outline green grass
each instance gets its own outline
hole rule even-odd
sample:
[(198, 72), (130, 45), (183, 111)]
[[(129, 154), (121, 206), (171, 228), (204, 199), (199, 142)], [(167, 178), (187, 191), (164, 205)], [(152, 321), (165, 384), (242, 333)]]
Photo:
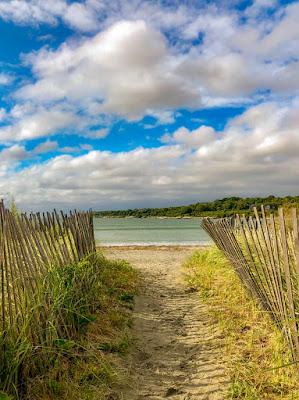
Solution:
[(125, 262), (110, 261), (98, 253), (90, 256), (76, 264), (68, 265), (64, 267), (52, 267), (40, 283), (39, 290), (26, 309), (26, 319), (19, 332), (8, 332), (3, 341), (2, 362), (0, 368), (0, 399), (28, 399), (32, 400), (61, 399), (104, 399), (113, 398), (114, 386), (122, 384), (122, 357), (127, 351), (130, 345), (129, 328), (131, 324), (130, 310), (133, 304), (137, 283), (137, 273)]
[(266, 313), (262, 311), (252, 299), (248, 297), (232, 267), (219, 250), (213, 247), (195, 253), (186, 263), (187, 278), (190, 285), (199, 289), (200, 296), (209, 307), (211, 315), (220, 328), (224, 337), (228, 372), (231, 382), (227, 396), (228, 399), (260, 400), (292, 400), (299, 399), (298, 369), (293, 366), (285, 366), (289, 361), (289, 357), (280, 334)]

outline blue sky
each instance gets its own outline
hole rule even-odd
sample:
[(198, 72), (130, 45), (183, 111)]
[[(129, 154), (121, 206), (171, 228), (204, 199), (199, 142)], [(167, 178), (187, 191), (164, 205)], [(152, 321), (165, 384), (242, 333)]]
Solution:
[(299, 2), (267, 0), (225, 2), (121, 0), (114, 2), (95, 0), (76, 1), (58, 0), (43, 1), (39, 0), (0, 0), (0, 163), (0, 193), (6, 198), (13, 196), (21, 207), (27, 209), (91, 207), (99, 209), (173, 205), (237, 195), (298, 194), (299, 106)]

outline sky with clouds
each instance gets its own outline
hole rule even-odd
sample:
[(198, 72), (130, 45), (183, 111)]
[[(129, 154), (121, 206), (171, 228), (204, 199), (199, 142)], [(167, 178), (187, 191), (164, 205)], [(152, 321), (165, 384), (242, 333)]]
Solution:
[(235, 195), (242, 196), (299, 194), (299, 2), (272, 0), (237, 1), (171, 0), (85, 0), (79, 1), (57, 0), (0, 0), (0, 194), (5, 198), (13, 195), (19, 207), (29, 210), (52, 208), (82, 208), (107, 209), (184, 204)]

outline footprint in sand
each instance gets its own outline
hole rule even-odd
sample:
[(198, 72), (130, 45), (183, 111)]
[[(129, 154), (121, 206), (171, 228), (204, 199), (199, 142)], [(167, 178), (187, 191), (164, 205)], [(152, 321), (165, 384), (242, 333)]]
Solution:
[(136, 342), (131, 355), (131, 374), (132, 382), (129, 388), (124, 388), (120, 396), (126, 400), (155, 400), (169, 398), (176, 400), (224, 400), (229, 382), (225, 372), (225, 366), (222, 360), (221, 349), (223, 345), (223, 339), (217, 331), (217, 327), (212, 323), (205, 305), (201, 303), (197, 292), (192, 288), (187, 288), (182, 276), (182, 270), (181, 266), (184, 260), (194, 249), (152, 249), (142, 249), (110, 250), (109, 257), (126, 259), (140, 271), (143, 279), (143, 286), (136, 300), (133, 334)]

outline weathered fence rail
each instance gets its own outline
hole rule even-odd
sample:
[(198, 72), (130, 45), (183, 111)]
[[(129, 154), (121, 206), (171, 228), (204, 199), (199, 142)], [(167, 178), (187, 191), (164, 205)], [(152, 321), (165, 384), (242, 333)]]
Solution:
[(271, 214), (267, 216), (263, 206), (260, 213), (254, 208), (255, 217), (236, 216), (235, 220), (229, 219), (219, 219), (203, 218), (202, 227), (206, 230), (217, 246), (231, 262), (236, 272), (250, 295), (254, 297), (265, 311), (269, 313), (274, 322), (282, 332), (290, 349), (294, 361), (299, 361), (299, 250), (297, 209), (291, 209), (291, 216), (285, 217), (283, 209), (279, 209), (278, 218)]
[[(0, 357), (1, 355), (1, 344), (5, 343), (4, 339), (10, 335), (17, 334), (24, 326), (30, 304), (34, 302), (38, 291), (37, 288), (43, 277), (53, 265), (58, 266), (67, 265), (78, 261), (87, 255), (95, 251), (95, 247), (92, 212), (79, 212), (75, 211), (68, 214), (54, 210), (54, 212), (15, 215), (4, 206), (3, 202), (0, 202), (0, 340)], [(47, 311), (45, 305), (43, 309), (36, 311), (36, 318), (43, 322)]]

